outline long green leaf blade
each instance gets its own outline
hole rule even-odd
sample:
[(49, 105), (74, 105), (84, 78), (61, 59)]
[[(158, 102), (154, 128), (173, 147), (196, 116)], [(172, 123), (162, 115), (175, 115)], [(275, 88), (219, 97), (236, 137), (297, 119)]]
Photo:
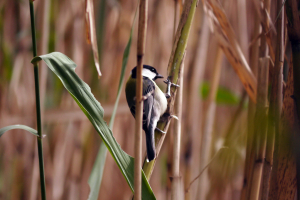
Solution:
[[(102, 142), (98, 152), (97, 157), (93, 166), (93, 168), (88, 181), (90, 188), (90, 192), (88, 200), (97, 200), (99, 195), (100, 186), (102, 181), (104, 167), (107, 153), (107, 148), (103, 144)], [(118, 89), (117, 97), (109, 124), (109, 128), (112, 129), (113, 127), (115, 117), (118, 106), (121, 93), (123, 85), (123, 82), (124, 78), (130, 51), (132, 38), (132, 34), (135, 22), (137, 12), (137, 8), (136, 11), (133, 22), (128, 42), (124, 51), (122, 65), (119, 84)]]
[[(79, 78), (75, 72), (76, 64), (69, 58), (63, 54), (58, 52), (54, 52), (52, 53), (36, 57), (32, 61), (33, 63), (41, 60), (42, 59), (52, 71), (56, 74), (63, 84), (93, 125), (96, 130), (99, 134), (108, 149), (113, 157), (124, 176), (130, 187), (132, 191), (134, 187), (133, 183), (134, 177), (134, 159), (123, 151), (113, 136), (111, 131), (107, 125), (103, 118), (104, 114), (103, 109), (100, 104), (95, 98), (91, 91), (90, 87), (83, 81)], [(150, 186), (143, 173), (142, 192), (142, 198), (146, 200), (151, 199), (156, 199)]]
[(36, 130), (32, 128), (25, 125), (9, 125), (11, 126), (7, 126), (0, 129), (0, 137), (6, 132), (10, 130), (17, 129), (22, 129), (27, 131), (31, 133), (36, 136), (39, 136)]
[(103, 142), (102, 142), (99, 149), (92, 171), (89, 178), (88, 183), (90, 187), (90, 193), (88, 199), (89, 200), (96, 200), (98, 199), (101, 182), (102, 180), (105, 163), (107, 153), (107, 149)]

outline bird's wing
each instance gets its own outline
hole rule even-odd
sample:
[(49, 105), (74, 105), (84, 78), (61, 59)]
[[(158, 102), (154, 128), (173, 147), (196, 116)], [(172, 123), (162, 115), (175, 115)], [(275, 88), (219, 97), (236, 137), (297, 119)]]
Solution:
[[(152, 109), (154, 102), (154, 96), (155, 86), (153, 82), (148, 78), (147, 77), (143, 77), (143, 89), (142, 93), (144, 102), (143, 113), (143, 128), (144, 130), (148, 128), (149, 126), (151, 115)], [(135, 115), (135, 104), (130, 107), (130, 110), (134, 117)]]
[(144, 99), (143, 116), (143, 122), (144, 130), (148, 128), (149, 126), (152, 110), (154, 102), (154, 96), (155, 86), (153, 82), (149, 79), (144, 77), (143, 80), (143, 96), (145, 100)]

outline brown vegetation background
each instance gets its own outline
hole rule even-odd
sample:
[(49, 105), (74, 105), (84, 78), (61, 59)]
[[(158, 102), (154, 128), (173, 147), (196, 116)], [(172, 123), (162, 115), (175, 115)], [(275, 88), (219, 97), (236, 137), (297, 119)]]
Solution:
[[(207, 170), (210, 180), (206, 185), (208, 192), (208, 199), (239, 199), (242, 189), (246, 141), (248, 96), (246, 96), (240, 80), (224, 55), (219, 49), (216, 37), (209, 29), (209, 25), (200, 0), (196, 13), (188, 44), (185, 62), (183, 110), (181, 172), (185, 189), (200, 172), (200, 153), (201, 135), (205, 126), (210, 126), (212, 141), (209, 154), (211, 158), (223, 145), (231, 148), (218, 154)], [(91, 45), (87, 43), (85, 20), (85, 0), (35, 0), (35, 6), (38, 55), (56, 51), (64, 53), (78, 65), (76, 72), (91, 88), (92, 92), (104, 108), (106, 122), (110, 119), (118, 88), (123, 53), (129, 37), (137, 2), (133, 0), (104, 0), (94, 1), (94, 9), (102, 77), (98, 79), (94, 63)], [(76, 200), (87, 199), (89, 192), (88, 179), (100, 145), (101, 139), (85, 116), (57, 78), (44, 64), (40, 64), (40, 80), (42, 107), (43, 132), (46, 136), (43, 140), (47, 193), (47, 198), (56, 200), (65, 199)], [(28, 0), (0, 0), (0, 127), (15, 124), (24, 124), (36, 128), (34, 82), (33, 66), (30, 62), (32, 58), (30, 22)], [(9, 200), (35, 200), (40, 198), (38, 164), (36, 138), (20, 130), (5, 133), (0, 139), (0, 199)], [(173, 42), (174, 0), (151, 0), (149, 4), (149, 15), (146, 48), (144, 63), (154, 66), (159, 72), (165, 76)], [(235, 35), (248, 62), (251, 56), (250, 49), (258, 36), (253, 33), (257, 12), (252, 1), (242, 0), (222, 0), (221, 3), (236, 35)], [(129, 199), (131, 195), (130, 189), (110, 154), (108, 154), (104, 170), (104, 174), (99, 196), (100, 200)], [(157, 199), (168, 199), (170, 195), (171, 152), (170, 147), (172, 135), (168, 133), (150, 182)], [(134, 132), (134, 119), (128, 109), (123, 89), (113, 129), (114, 136), (124, 151), (133, 156)], [(211, 102), (201, 97), (201, 84), (206, 81), (211, 83), (215, 74), (216, 62), (219, 58), (220, 71), (219, 86), (227, 89), (236, 99), (235, 103), (212, 102), (216, 105), (216, 110), (212, 114), (212, 118), (208, 119), (207, 110)], [(136, 64), (137, 22), (133, 34), (132, 46), (126, 72), (125, 81)], [(199, 195), (198, 180), (190, 188), (187, 198), (198, 199)], [(271, 19), (275, 21), (275, 7), (271, 5)], [(160, 79), (157, 84), (165, 90), (165, 85)], [(191, 104), (191, 98), (197, 98), (197, 104)], [(190, 89), (195, 86), (197, 93)], [(145, 140), (142, 147), (145, 149)]]

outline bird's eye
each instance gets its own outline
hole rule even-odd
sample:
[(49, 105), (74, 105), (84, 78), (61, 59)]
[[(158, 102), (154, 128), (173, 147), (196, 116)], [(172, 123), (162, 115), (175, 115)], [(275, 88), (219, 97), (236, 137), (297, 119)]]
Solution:
[(154, 72), (155, 71), (153, 68), (150, 70)]

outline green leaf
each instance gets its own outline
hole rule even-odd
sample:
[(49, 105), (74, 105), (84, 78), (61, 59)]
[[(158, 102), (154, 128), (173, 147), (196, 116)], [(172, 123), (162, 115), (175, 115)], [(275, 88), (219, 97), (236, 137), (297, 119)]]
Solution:
[(98, 199), (100, 187), (103, 175), (103, 171), (104, 169), (107, 152), (107, 150), (106, 146), (102, 143), (101, 143), (93, 168), (88, 181), (90, 187), (90, 191), (89, 195), (88, 200), (96, 200)]
[(32, 128), (25, 125), (11, 125), (0, 129), (0, 137), (6, 132), (10, 130), (17, 129), (22, 129), (27, 131), (33, 134), (34, 135), (39, 137), (39, 136), (36, 130)]
[[(93, 166), (93, 168), (88, 181), (90, 188), (90, 192), (88, 200), (96, 200), (98, 199), (100, 187), (103, 175), (104, 166), (107, 153), (107, 149), (103, 143), (101, 143), (101, 145), (97, 155), (97, 157)], [(138, 9), (136, 9), (136, 10), (128, 42), (124, 51), (122, 65), (121, 72), (120, 76), (117, 97), (109, 124), (109, 128), (112, 129), (113, 127), (115, 117), (118, 106), (119, 101), (123, 85), (123, 82), (127, 65), (128, 60), (130, 51), (132, 38), (132, 34)]]
[[(217, 104), (224, 105), (236, 105), (239, 103), (240, 99), (238, 96), (228, 89), (224, 87), (220, 86), (219, 87), (217, 91), (216, 98), (216, 100), (215, 98)], [(210, 83), (208, 82), (203, 82), (200, 87), (200, 92), (202, 99), (206, 99), (208, 97), (210, 89)]]
[[(90, 87), (83, 81), (79, 78), (75, 72), (76, 64), (69, 58), (63, 54), (58, 52), (55, 52), (37, 57), (32, 60), (32, 63), (36, 62), (42, 59), (47, 65), (58, 77), (84, 113), (88, 118), (102, 139), (123, 174), (131, 189), (133, 192), (134, 184), (133, 186), (134, 178), (134, 159), (123, 151), (113, 136), (111, 131), (107, 125), (103, 118), (104, 114), (103, 109), (100, 104), (95, 98), (91, 91)], [(151, 199), (156, 199), (150, 186), (143, 172), (142, 191), (142, 198), (146, 200)]]

